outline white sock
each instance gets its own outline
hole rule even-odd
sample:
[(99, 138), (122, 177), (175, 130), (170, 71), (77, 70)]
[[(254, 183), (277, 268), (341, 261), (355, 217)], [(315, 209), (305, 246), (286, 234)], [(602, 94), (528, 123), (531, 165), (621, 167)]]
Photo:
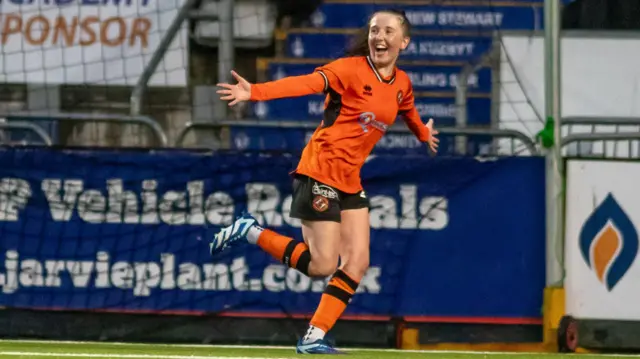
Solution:
[(310, 325), (303, 339), (303, 344), (310, 343), (315, 341), (319, 339), (323, 339), (325, 335), (324, 331), (318, 328), (311, 325)]
[(247, 239), (249, 243), (253, 244), (257, 244), (258, 239), (260, 235), (264, 229), (256, 224), (257, 225), (254, 225), (248, 230), (247, 235)]

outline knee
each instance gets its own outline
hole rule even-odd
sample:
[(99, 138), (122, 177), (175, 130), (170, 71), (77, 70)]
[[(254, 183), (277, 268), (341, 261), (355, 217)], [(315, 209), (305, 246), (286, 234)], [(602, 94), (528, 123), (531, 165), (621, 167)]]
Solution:
[(364, 276), (370, 264), (370, 257), (368, 251), (364, 253), (356, 253), (350, 254), (347, 261), (341, 266), (345, 272), (347, 272), (355, 280), (359, 282)]
[(323, 278), (332, 275), (337, 269), (338, 263), (337, 259), (333, 260), (334, 259), (316, 260), (313, 257), (311, 264), (309, 268), (309, 276), (314, 277), (318, 277)]

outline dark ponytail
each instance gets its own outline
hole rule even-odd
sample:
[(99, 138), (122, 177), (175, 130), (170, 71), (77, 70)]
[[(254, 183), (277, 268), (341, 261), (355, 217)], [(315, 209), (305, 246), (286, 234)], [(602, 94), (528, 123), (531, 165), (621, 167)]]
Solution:
[(368, 22), (365, 27), (358, 29), (357, 33), (352, 39), (351, 43), (346, 52), (346, 56), (352, 57), (355, 56), (369, 56), (369, 47), (368, 43), (369, 27)]
[(387, 13), (399, 16), (401, 20), (402, 27), (404, 32), (404, 36), (410, 37), (411, 33), (411, 25), (404, 10), (393, 8), (374, 12), (369, 18), (365, 26), (357, 31), (356, 35), (352, 39), (344, 55), (351, 57), (354, 56), (368, 56), (370, 52), (368, 42), (369, 29), (372, 18), (379, 13)]

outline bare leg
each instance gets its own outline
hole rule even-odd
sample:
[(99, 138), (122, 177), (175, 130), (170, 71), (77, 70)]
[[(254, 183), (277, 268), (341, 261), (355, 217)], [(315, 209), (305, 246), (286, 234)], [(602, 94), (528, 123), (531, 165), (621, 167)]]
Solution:
[(364, 275), (369, 265), (369, 245), (370, 239), (369, 230), (369, 216), (367, 208), (342, 211), (341, 238), (339, 245), (339, 251), (342, 261), (340, 268), (333, 275), (323, 294), (319, 305), (310, 323), (310, 327), (302, 343), (313, 343), (319, 339), (323, 339), (325, 334), (332, 328), (343, 313), (355, 292), (360, 281)]

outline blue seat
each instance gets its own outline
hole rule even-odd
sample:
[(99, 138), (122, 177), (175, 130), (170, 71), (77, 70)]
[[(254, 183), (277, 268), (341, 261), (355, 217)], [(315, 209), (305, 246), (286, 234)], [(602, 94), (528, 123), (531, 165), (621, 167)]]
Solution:
[[(253, 107), (255, 117), (267, 121), (310, 121), (318, 123), (323, 119), (325, 95), (320, 94), (302, 97), (279, 99), (266, 102), (254, 103)], [(437, 97), (416, 93), (415, 105), (424, 122), (432, 116), (439, 126), (454, 126), (456, 122), (456, 108), (454, 96), (444, 97)], [(490, 125), (491, 103), (489, 96), (475, 96), (468, 98), (467, 103), (468, 125)]]
[[(462, 64), (451, 62), (440, 65), (427, 65), (400, 65), (398, 66), (408, 74), (412, 82), (414, 91), (446, 92), (451, 93), (455, 91), (458, 77), (462, 69)], [(270, 61), (268, 67), (268, 80), (275, 80), (287, 76), (292, 76), (308, 74), (313, 72), (318, 67), (331, 60), (314, 62), (315, 61), (302, 62), (281, 60), (279, 61)], [(490, 68), (483, 68), (469, 78), (469, 93), (482, 93), (487, 94), (491, 92), (492, 85)]]
[(369, 16), (376, 11), (391, 7), (404, 9), (415, 30), (435, 30), (444, 31), (451, 30), (482, 31), (490, 31), (498, 29), (507, 30), (521, 30), (542, 29), (543, 5), (541, 1), (530, 2), (518, 1), (512, 2), (506, 7), (503, 2), (499, 5), (492, 5), (489, 1), (482, 5), (439, 5), (432, 2), (418, 3), (404, 3), (400, 0), (394, 3), (374, 4), (374, 0), (370, 3), (338, 1), (327, 0), (312, 16), (311, 21), (314, 26), (328, 28), (357, 28), (365, 25)]
[[(408, 47), (401, 55), (402, 60), (459, 61), (470, 61), (475, 60), (490, 49), (493, 39), (489, 36), (461, 36), (430, 34), (414, 34)], [(342, 32), (328, 32), (318, 29), (301, 29), (290, 31), (286, 36), (286, 56), (296, 58), (336, 58), (344, 55), (345, 51), (349, 46), (354, 37), (355, 29), (347, 29)]]
[(276, 128), (250, 127), (237, 127), (232, 129), (231, 149), (258, 151), (256, 150), (286, 151), (290, 150), (292, 146), (287, 137), (287, 133), (284, 129)]

